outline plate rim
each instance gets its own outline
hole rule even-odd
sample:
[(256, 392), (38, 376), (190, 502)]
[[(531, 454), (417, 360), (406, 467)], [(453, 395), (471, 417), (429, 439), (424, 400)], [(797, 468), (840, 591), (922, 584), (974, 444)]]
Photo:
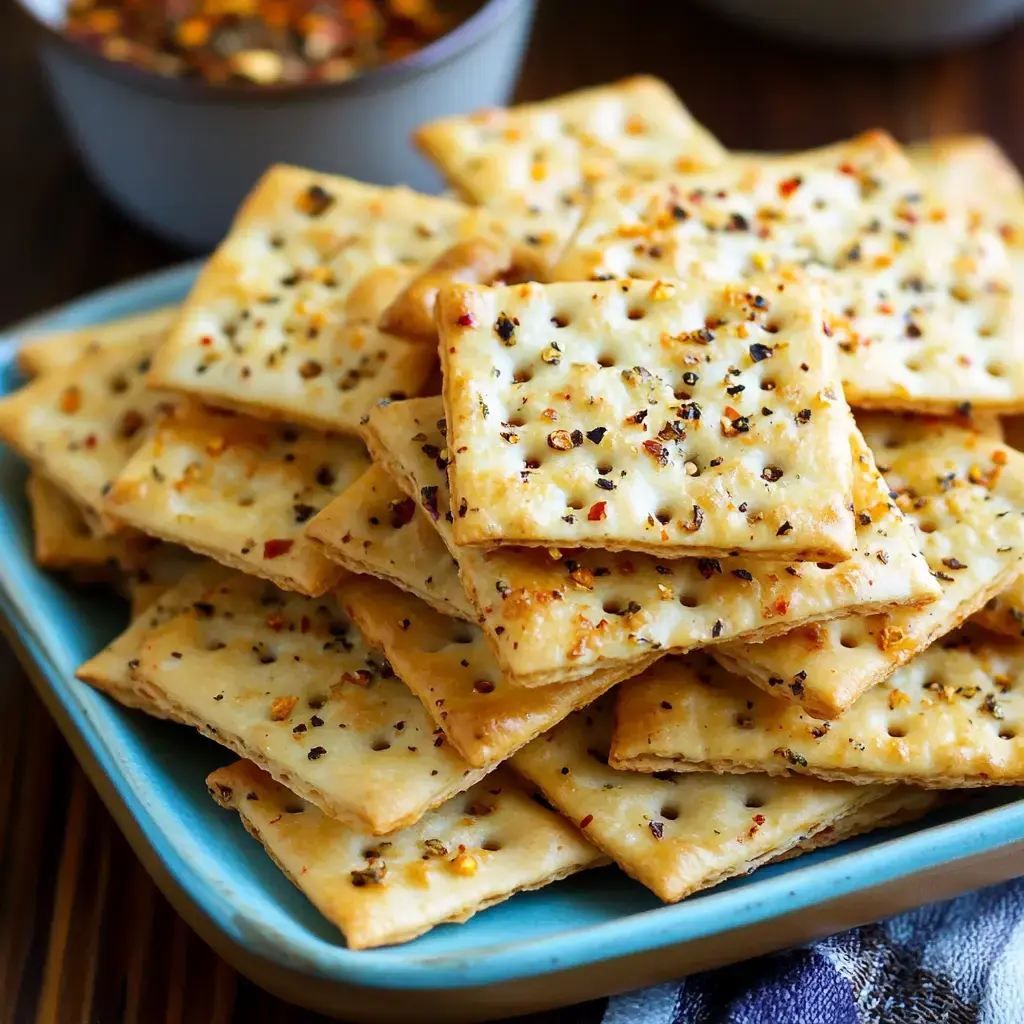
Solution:
[[(33, 664), (25, 672), (36, 687), (43, 683), (88, 752), (93, 768), (102, 774), (109, 792), (116, 794), (120, 810), (132, 816), (147, 850), (190, 904), (233, 944), (284, 969), (350, 985), (382, 989), (445, 990), (515, 981), (652, 951), (757, 924), (769, 926), (773, 919), (933, 868), (952, 864), (1024, 839), (1024, 797), (950, 822), (936, 824), (816, 863), (795, 864), (787, 870), (734, 889), (707, 893), (696, 900), (623, 915), (613, 920), (566, 928), (544, 937), (425, 955), (414, 948), (354, 951), (306, 932), (288, 935), (249, 914), (231, 898), (230, 891), (188, 862), (152, 809), (138, 802), (130, 782), (118, 769), (114, 748), (104, 739), (73, 691), (82, 684), (63, 675), (35, 627), (6, 563), (0, 559), (0, 614)], [(0, 332), (0, 372), (16, 364), (18, 344), (26, 336), (48, 330), (64, 330), (163, 305), (182, 296), (202, 262), (191, 261), (99, 290), (17, 323)]]

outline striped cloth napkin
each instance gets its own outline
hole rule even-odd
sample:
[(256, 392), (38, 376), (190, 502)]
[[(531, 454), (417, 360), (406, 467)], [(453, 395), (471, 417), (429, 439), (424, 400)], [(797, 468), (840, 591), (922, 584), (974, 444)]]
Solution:
[(1023, 879), (971, 893), (800, 947), (610, 999), (602, 1024), (979, 1024), (1022, 1024), (1024, 1020), (1024, 883)]

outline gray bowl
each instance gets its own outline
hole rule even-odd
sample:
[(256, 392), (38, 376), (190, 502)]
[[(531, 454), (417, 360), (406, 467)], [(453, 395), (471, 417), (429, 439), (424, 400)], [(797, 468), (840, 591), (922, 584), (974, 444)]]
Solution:
[(1010, 23), (1024, 11), (1024, 0), (699, 0), (703, 4), (753, 28), (798, 40), (820, 44), (837, 49), (902, 52), (933, 49), (963, 43), (997, 31)]
[(406, 58), (343, 82), (263, 89), (213, 86), (198, 81), (169, 79), (109, 61), (64, 37), (59, 30), (60, 13), (51, 0), (18, 0), (39, 28), (41, 57), (57, 105), (88, 170), (111, 199), (130, 216), (163, 237), (193, 250), (207, 250), (222, 238), (241, 199), (271, 163), (286, 162), (386, 185), (404, 183), (425, 192), (439, 189), (439, 177), (408, 142), (411, 130), (425, 121), (485, 106), (506, 104), (513, 90), (529, 33), (536, 0), (491, 0), (447, 35)]

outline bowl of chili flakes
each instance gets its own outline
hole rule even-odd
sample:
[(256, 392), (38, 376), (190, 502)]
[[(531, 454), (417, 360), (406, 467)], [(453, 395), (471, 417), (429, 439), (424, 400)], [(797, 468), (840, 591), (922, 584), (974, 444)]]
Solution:
[(441, 182), (409, 142), (412, 129), (425, 121), (482, 107), (504, 105), (512, 93), (528, 38), (536, 0), (188, 0), (69, 0), (18, 0), (38, 28), (39, 52), (56, 104), (90, 174), (122, 210), (154, 232), (191, 250), (208, 250), (225, 234), (240, 200), (271, 163), (291, 163), (386, 185), (403, 183), (423, 191), (436, 191)]

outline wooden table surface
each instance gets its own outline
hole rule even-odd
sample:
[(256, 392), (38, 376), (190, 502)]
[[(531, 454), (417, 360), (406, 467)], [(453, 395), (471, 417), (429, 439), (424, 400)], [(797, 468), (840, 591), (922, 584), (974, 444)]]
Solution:
[[(150, 882), (70, 754), (6, 645), (0, 645), (0, 1024), (88, 1022), (95, 1024), (289, 1023), (322, 1019), (279, 1002), (233, 971), (194, 936)], [(788, 46), (735, 28), (679, 0), (607, 0), (588, 4), (544, 0), (521, 81), (520, 98), (535, 99), (632, 73), (651, 72), (671, 82), (697, 116), (731, 148), (785, 150), (821, 144), (870, 127), (884, 127), (904, 141), (957, 130), (992, 134), (1019, 163), (1024, 157), (1024, 124), (1014, 100), (1018, 84), (1024, 89), (1024, 25), (990, 40), (939, 55), (905, 58), (840, 56), (809, 47)], [(184, 254), (144, 233), (116, 212), (87, 179), (49, 103), (22, 23), (9, 3), (0, 6), (0, 138), (6, 140), (0, 167), (0, 219), (6, 243), (0, 248), (0, 326), (124, 278), (178, 261)], [(570, 1010), (530, 1018), (531, 1024), (555, 1020), (588, 1024), (600, 1019), (604, 1003), (597, 1001)]]

